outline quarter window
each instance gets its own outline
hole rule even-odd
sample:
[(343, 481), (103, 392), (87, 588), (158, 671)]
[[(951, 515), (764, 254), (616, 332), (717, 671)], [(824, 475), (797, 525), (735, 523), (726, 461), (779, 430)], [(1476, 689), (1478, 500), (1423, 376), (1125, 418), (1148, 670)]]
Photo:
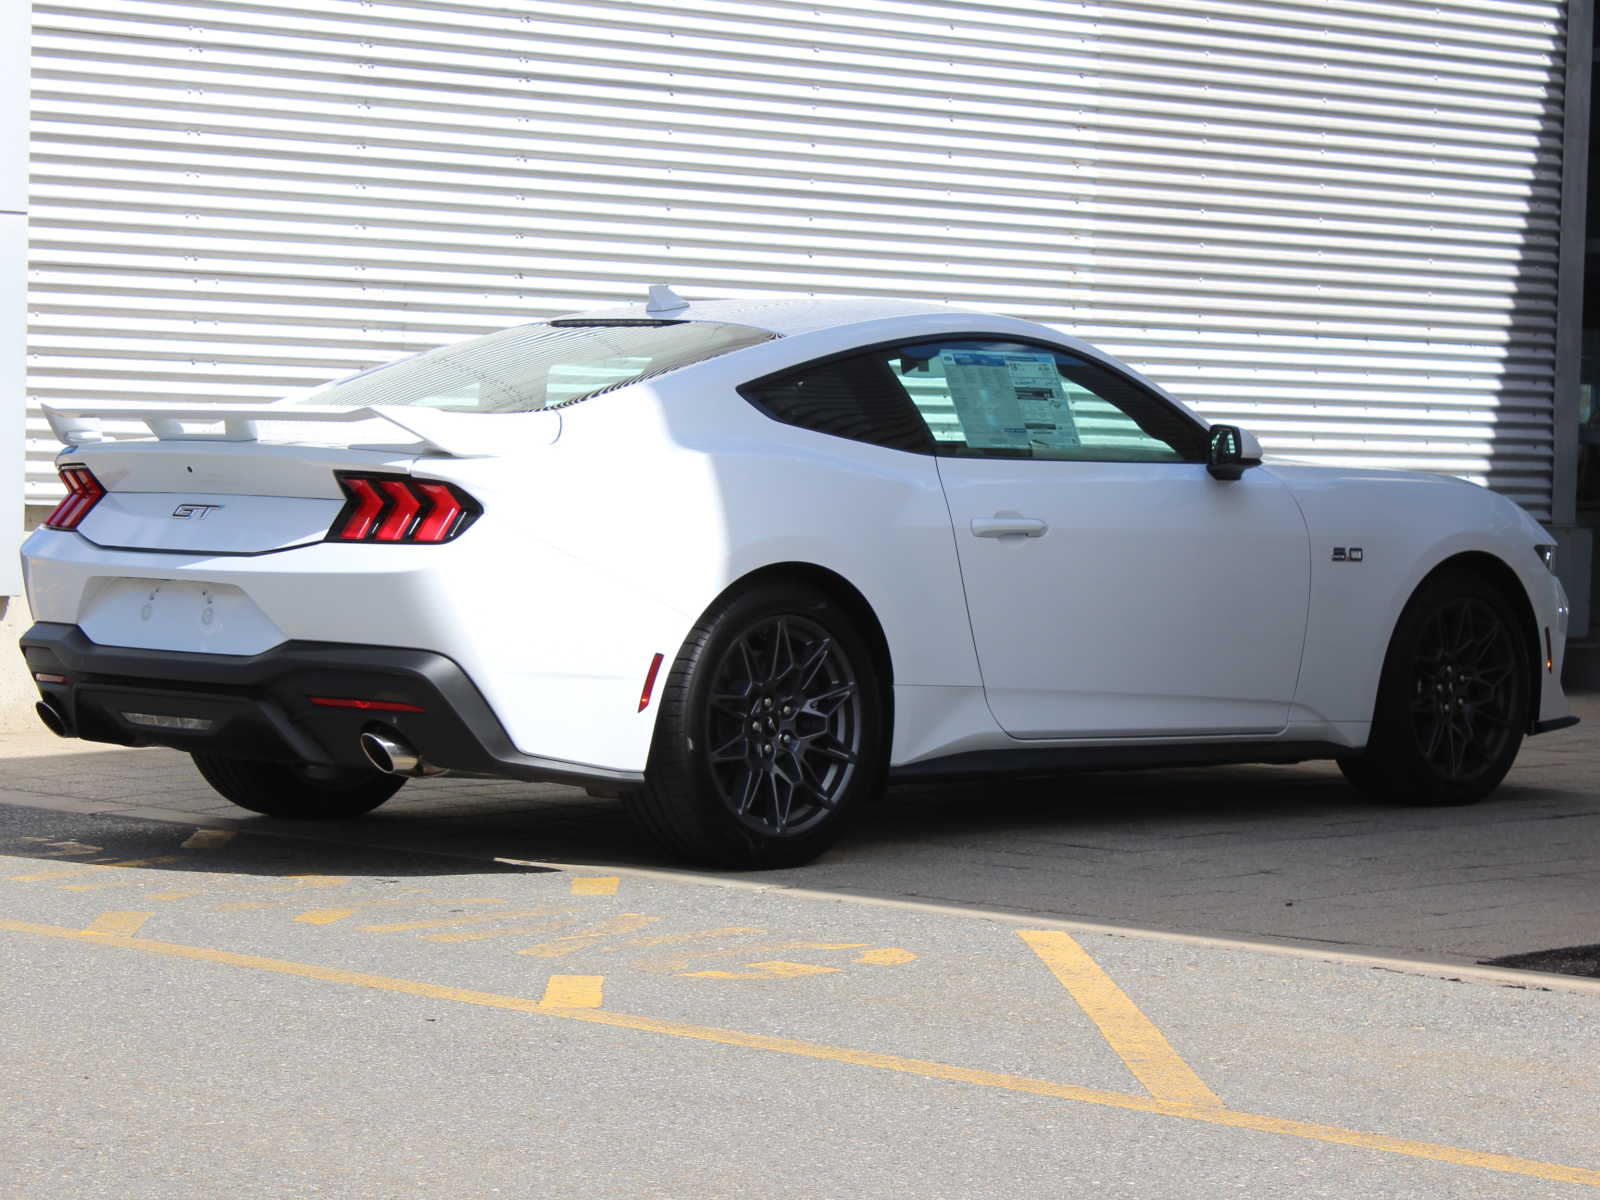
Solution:
[(849, 358), (817, 363), (771, 378), (757, 381), (739, 390), (764, 413), (782, 422), (826, 434), (891, 448), (927, 453), (933, 449), (927, 427), (880, 356), (860, 355)]
[(1076, 461), (1173, 462), (1204, 460), (1205, 431), (1164, 401), (1110, 369), (1066, 352), (1032, 344), (984, 340), (951, 340), (910, 344), (877, 353), (904, 387), (931, 437), (935, 454)]

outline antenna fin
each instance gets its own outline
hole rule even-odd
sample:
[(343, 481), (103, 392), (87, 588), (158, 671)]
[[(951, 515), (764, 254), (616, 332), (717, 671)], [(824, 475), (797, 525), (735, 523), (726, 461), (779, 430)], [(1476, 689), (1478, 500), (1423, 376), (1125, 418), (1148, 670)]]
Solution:
[(687, 307), (689, 302), (675, 293), (669, 285), (665, 284), (650, 284), (646, 309), (646, 313), (661, 313), (673, 311)]

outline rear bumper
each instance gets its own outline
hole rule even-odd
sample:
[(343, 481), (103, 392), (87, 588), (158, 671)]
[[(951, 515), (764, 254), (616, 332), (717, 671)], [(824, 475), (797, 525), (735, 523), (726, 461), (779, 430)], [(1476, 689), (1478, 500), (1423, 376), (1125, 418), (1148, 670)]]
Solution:
[[(41, 621), (20, 639), (30, 673), (62, 676), (64, 683), (37, 682), (41, 695), (61, 713), (70, 736), (125, 745), (159, 745), (238, 758), (353, 768), (370, 767), (358, 745), (361, 732), (379, 727), (397, 732), (428, 762), (453, 771), (526, 780), (623, 787), (643, 782), (640, 773), (521, 754), (465, 670), (448, 657), (434, 652), (378, 646), (290, 641), (256, 655), (240, 656), (135, 649), (95, 644), (75, 625)], [(314, 705), (312, 696), (376, 700), (413, 706), (422, 712), (373, 712)], [(208, 722), (202, 730), (151, 726), (128, 719), (128, 713)]]

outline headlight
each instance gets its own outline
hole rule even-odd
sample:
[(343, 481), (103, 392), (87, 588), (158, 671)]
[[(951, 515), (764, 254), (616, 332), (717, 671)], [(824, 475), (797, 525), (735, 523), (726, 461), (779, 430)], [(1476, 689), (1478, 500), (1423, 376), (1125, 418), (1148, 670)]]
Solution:
[(1535, 544), (1534, 550), (1546, 568), (1553, 572), (1556, 548), (1555, 544)]

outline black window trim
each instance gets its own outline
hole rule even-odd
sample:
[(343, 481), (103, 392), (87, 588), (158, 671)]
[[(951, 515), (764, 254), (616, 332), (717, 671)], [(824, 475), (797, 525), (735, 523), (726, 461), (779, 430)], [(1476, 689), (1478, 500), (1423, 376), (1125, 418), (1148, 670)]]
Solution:
[[(758, 389), (785, 381), (803, 371), (905, 345), (928, 341), (994, 340), (1029, 346), (1083, 358), (1113, 375), (1158, 406), (1187, 422), (1197, 430), (1198, 456), (1183, 458), (1184, 463), (1204, 463), (1210, 425), (1191, 414), (1092, 349), (1087, 353), (1063, 345), (1053, 344), (1037, 337), (990, 331), (957, 332), (935, 331), (920, 335), (906, 335), (820, 356), (740, 383), (735, 389), (743, 399), (764, 416), (779, 424), (896, 453), (920, 454), (932, 457), (954, 457), (951, 453), (940, 451), (940, 444), (930, 438), (928, 449), (903, 449), (814, 429), (782, 420), (769, 411), (754, 392)], [(1015, 461), (1057, 462), (1070, 460), (1020, 458)], [(915, 411), (915, 405), (907, 395), (907, 401)]]

